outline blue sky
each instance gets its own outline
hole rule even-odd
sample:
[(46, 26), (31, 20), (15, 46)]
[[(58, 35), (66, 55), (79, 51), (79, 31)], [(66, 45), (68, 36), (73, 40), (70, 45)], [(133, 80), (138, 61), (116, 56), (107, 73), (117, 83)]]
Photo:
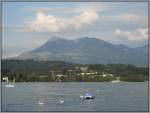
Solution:
[(98, 38), (116, 44), (123, 44), (127, 45), (131, 47), (135, 47), (144, 45), (148, 43), (148, 2), (89, 2), (91, 3), (85, 2), (21, 2), (4, 2), (2, 6), (2, 17), (3, 21), (2, 22), (2, 53), (3, 51), (2, 58), (14, 57), (22, 53), (33, 49), (41, 45), (50, 39), (56, 37), (60, 37), (68, 39), (74, 39), (82, 37), (89, 37)]

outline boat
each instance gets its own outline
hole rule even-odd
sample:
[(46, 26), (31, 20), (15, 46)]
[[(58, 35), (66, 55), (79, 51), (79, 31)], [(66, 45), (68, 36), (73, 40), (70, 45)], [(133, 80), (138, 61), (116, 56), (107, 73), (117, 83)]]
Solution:
[(94, 96), (89, 93), (84, 94), (86, 95), (81, 95), (80, 98), (87, 99), (95, 99), (95, 96)]
[(60, 104), (63, 104), (64, 102), (64, 100), (60, 100)]
[(116, 77), (116, 80), (112, 80), (111, 83), (116, 83), (120, 82), (120, 77)]
[(117, 83), (121, 81), (119, 80), (115, 80), (111, 81), (111, 83)]
[(39, 100), (38, 103), (40, 105), (44, 105), (44, 102), (43, 102)]
[(13, 82), (9, 82), (9, 79), (6, 85), (6, 87), (11, 88), (15, 87), (15, 79), (14, 77)]

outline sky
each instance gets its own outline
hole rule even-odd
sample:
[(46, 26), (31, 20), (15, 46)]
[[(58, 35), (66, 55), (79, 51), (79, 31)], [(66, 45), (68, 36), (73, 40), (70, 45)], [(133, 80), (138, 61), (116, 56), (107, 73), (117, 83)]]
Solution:
[(137, 47), (142, 46), (148, 43), (148, 2), (3, 2), (2, 7), (2, 58), (16, 57), (17, 56), (24, 52), (26, 52), (38, 47), (47, 41), (54, 38), (58, 37), (68, 39), (75, 39), (84, 37), (88, 37), (101, 39), (109, 42), (115, 44), (124, 44), (130, 47)]

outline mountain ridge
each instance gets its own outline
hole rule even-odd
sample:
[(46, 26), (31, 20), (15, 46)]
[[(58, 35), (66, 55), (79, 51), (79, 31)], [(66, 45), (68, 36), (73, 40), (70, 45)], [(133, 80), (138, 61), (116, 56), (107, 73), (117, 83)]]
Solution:
[(80, 38), (76, 39), (71, 39), (71, 40), (58, 37), (55, 39), (51, 39), (49, 40), (45, 43), (37, 48), (32, 50), (28, 52), (23, 53), (16, 58), (18, 59), (25, 60), (29, 59), (38, 60), (43, 60), (47, 61), (48, 60), (53, 61), (57, 60), (64, 61), (72, 63), (90, 64), (94, 64), (96, 63), (100, 64), (117, 63), (121, 63), (139, 65), (147, 65), (148, 59), (148, 54), (145, 48), (148, 46), (143, 46), (143, 48), (141, 47), (143, 49), (135, 48), (131, 48), (127, 46), (122, 44), (116, 45), (113, 44), (103, 40), (95, 38), (87, 37)]

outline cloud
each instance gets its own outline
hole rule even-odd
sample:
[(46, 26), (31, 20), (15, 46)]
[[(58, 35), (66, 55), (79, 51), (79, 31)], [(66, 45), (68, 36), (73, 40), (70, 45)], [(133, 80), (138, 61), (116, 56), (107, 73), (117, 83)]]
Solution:
[[(109, 7), (106, 3), (98, 3), (100, 2), (93, 3), (89, 2), (91, 3), (86, 2), (88, 3), (81, 3), (77, 5), (76, 4), (73, 8), (65, 7), (62, 8), (58, 7), (53, 8), (37, 7), (33, 7), (23, 8), (24, 11), (36, 13), (36, 17), (31, 19), (26, 19), (25, 25), (25, 29), (22, 29), (22, 31), (27, 31), (44, 32), (58, 32), (71, 27), (77, 29), (87, 26), (87, 25), (91, 25), (99, 19), (98, 11), (99, 12), (105, 11), (109, 9), (110, 9), (110, 5)], [(61, 14), (61, 13), (66, 14), (70, 15), (68, 16), (67, 16), (62, 19), (62, 17), (58, 17), (54, 14), (58, 13)], [(47, 15), (47, 14), (51, 14), (52, 15)], [(73, 15), (75, 16), (70, 16)]]
[[(78, 12), (79, 11), (75, 10), (76, 11), (79, 13), (75, 15), (77, 16), (70, 17), (66, 17), (62, 18), (63, 17), (57, 17), (53, 15), (49, 15), (45, 14), (42, 12), (37, 12), (36, 17), (31, 19), (26, 20), (25, 24), (25, 28), (26, 29), (22, 28), (22, 31), (27, 31), (44, 32), (58, 32), (71, 27), (77, 29), (84, 27), (88, 25), (91, 25), (96, 22), (101, 20), (106, 22), (106, 21), (110, 22), (114, 21), (127, 22), (138, 22), (140, 24), (142, 21), (142, 25), (147, 25), (146, 23), (148, 22), (147, 17), (143, 15), (139, 14), (135, 14), (129, 13), (107, 16), (101, 16), (97, 14), (98, 9), (96, 8), (89, 7), (89, 9), (85, 9)], [(21, 32), (21, 29), (20, 30)]]
[(44, 31), (52, 32), (56, 32), (60, 30), (65, 28), (65, 24), (62, 19), (56, 17), (51, 15), (44, 15), (43, 13), (39, 12), (38, 12), (36, 16), (37, 17), (32, 20), (28, 22), (27, 23), (27, 28), (32, 31), (41, 32), (46, 32)]
[[(105, 11), (109, 11), (107, 10), (113, 9), (112, 5), (105, 3), (99, 3), (95, 2), (97, 3), (81, 3), (77, 5), (74, 5), (72, 8), (68, 7), (58, 7), (59, 5), (54, 8), (34, 7), (30, 7), (23, 10), (30, 11), (36, 13), (36, 17), (25, 21), (25, 28), (23, 27), (22, 26), (22, 31), (26, 31), (43, 32), (50, 32), (50, 33), (54, 32), (58, 32), (71, 29), (73, 30), (82, 28), (91, 26), (96, 22), (107, 23), (119, 22), (120, 25), (123, 24), (130, 24), (132, 21), (135, 26), (135, 24), (141, 27), (146, 26), (148, 23), (148, 19), (147, 15), (141, 14), (142, 13), (125, 12), (109, 15), (106, 14), (102, 15), (104, 12)], [(107, 13), (110, 14), (111, 11)], [(61, 14), (58, 17), (57, 15)], [(59, 17), (61, 16), (65, 16), (63, 17)], [(21, 29), (19, 29), (20, 30), (21, 32)]]
[(51, 15), (45, 15), (44, 13), (40, 12), (37, 13), (35, 18), (30, 20), (27, 21), (29, 22), (26, 22), (25, 29), (26, 27), (27, 31), (44, 32), (58, 32), (62, 30), (71, 26), (74, 28), (79, 28), (85, 25), (90, 25), (96, 21), (97, 19), (98, 21), (98, 15), (97, 13), (93, 11), (88, 11), (90, 12), (84, 12), (77, 16), (69, 18), (63, 18), (62, 20), (62, 18)]
[(119, 37), (120, 38), (124, 38), (128, 40), (129, 41), (142, 41), (148, 39), (148, 28), (139, 28), (133, 31), (123, 31), (119, 29), (115, 29), (114, 32), (115, 36)]
[(98, 14), (94, 11), (90, 11), (86, 12), (83, 12), (81, 15), (73, 17), (70, 21), (70, 24), (74, 26), (76, 28), (82, 27), (83, 25), (87, 24), (88, 25), (89, 24), (90, 25), (95, 22), (95, 21), (99, 19), (99, 18)]

